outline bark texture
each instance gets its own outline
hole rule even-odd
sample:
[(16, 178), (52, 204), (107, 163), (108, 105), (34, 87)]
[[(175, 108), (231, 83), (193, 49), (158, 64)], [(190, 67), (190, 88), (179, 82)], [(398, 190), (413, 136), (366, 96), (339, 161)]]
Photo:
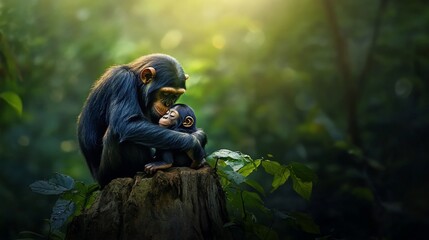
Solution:
[(228, 219), (225, 203), (225, 196), (216, 175), (211, 168), (207, 167), (197, 170), (186, 168), (172, 168), (165, 171), (159, 171), (151, 178), (138, 174), (133, 178), (120, 178), (114, 180), (106, 186), (98, 196), (94, 204), (83, 214), (74, 218), (68, 227), (66, 239), (150, 239), (154, 240), (179, 239), (231, 239), (223, 225)]

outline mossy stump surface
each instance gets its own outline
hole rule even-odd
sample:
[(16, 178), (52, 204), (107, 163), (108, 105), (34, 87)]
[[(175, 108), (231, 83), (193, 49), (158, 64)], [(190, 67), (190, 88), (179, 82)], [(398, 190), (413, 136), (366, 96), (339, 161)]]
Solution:
[(74, 218), (68, 227), (66, 239), (149, 239), (153, 240), (182, 239), (230, 239), (229, 235), (223, 226), (228, 219), (225, 204), (225, 196), (216, 175), (210, 167), (205, 167), (198, 170), (186, 168), (173, 168), (163, 171), (159, 171), (152, 177), (146, 177), (142, 174), (138, 174), (133, 178), (119, 178), (114, 180), (105, 187), (97, 197), (94, 204), (84, 213)]

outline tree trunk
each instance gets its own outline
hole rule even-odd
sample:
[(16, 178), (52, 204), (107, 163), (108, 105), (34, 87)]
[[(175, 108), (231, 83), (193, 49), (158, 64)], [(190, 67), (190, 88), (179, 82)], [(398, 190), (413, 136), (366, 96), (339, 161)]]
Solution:
[(154, 240), (177, 239), (229, 239), (230, 237), (223, 225), (228, 219), (225, 203), (225, 196), (217, 177), (213, 170), (207, 167), (197, 170), (186, 168), (173, 168), (163, 171), (159, 171), (152, 177), (148, 178), (141, 174), (137, 174), (134, 178), (123, 178), (115, 179), (103, 189), (91, 207), (82, 214), (74, 218), (68, 227), (66, 239), (150, 239)]

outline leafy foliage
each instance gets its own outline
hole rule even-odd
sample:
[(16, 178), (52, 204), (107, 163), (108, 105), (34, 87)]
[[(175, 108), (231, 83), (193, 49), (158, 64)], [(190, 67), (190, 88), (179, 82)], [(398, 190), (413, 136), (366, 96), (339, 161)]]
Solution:
[[(299, 173), (294, 175), (293, 189), (302, 197), (309, 200), (312, 188), (303, 189), (302, 185), (311, 184), (315, 178), (313, 171), (304, 165), (297, 163), (284, 166), (273, 160), (258, 159), (254, 160), (248, 155), (225, 149), (221, 149), (208, 156), (208, 163), (217, 170), (223, 187), (226, 192), (228, 208), (232, 214), (232, 221), (224, 226), (229, 227), (233, 230), (232, 226), (240, 226), (247, 237), (262, 239), (280, 239), (278, 234), (271, 226), (257, 220), (258, 212), (280, 219), (308, 233), (315, 234), (320, 234), (319, 228), (308, 214), (297, 212), (288, 214), (274, 209), (270, 209), (265, 206), (263, 198), (266, 197), (264, 187), (249, 177), (258, 170), (261, 165), (267, 174), (273, 175), (272, 192), (286, 183), (290, 173), (295, 171)], [(20, 232), (21, 237), (31, 238), (64, 239), (64, 234), (60, 231), (70, 220), (92, 205), (98, 192), (95, 191), (99, 189), (98, 184), (87, 185), (63, 174), (56, 173), (50, 180), (40, 180), (30, 184), (30, 189), (34, 192), (45, 195), (54, 195), (59, 196), (52, 209), (52, 213), (49, 222), (49, 230), (46, 235), (29, 231)], [(251, 190), (247, 190), (246, 186), (249, 186)], [(294, 186), (299, 183), (299, 187)]]
[(68, 176), (61, 174), (56, 174), (55, 176), (47, 181), (43, 180), (37, 181), (31, 184), (30, 187), (32, 191), (38, 193), (48, 195), (59, 195), (71, 190), (74, 188), (75, 183), (74, 179)]
[(92, 205), (98, 192), (96, 192), (99, 188), (98, 184), (94, 183), (95, 184), (86, 185), (82, 182), (76, 181), (69, 176), (58, 173), (57, 172), (53, 177), (48, 180), (40, 180), (35, 182), (30, 185), (31, 190), (34, 192), (45, 195), (54, 195), (59, 196), (52, 209), (52, 213), (49, 222), (49, 229), (46, 235), (41, 234), (29, 231), (24, 231), (20, 233), (22, 238), (29, 236), (34, 238), (53, 239), (64, 239), (64, 234), (60, 231), (66, 224), (69, 221), (74, 217), (82, 213), (82, 211), (86, 209)]
[(16, 93), (8, 91), (9, 92), (6, 92), (0, 93), (0, 98), (4, 100), (12, 107), (16, 110), (19, 115), (23, 114), (22, 113), (22, 102), (20, 98)]
[[(292, 176), (293, 182), (293, 190), (305, 199), (309, 200), (311, 195), (312, 185), (316, 177), (313, 171), (304, 165), (299, 163), (292, 163), (288, 165), (282, 165), (276, 161), (272, 160), (258, 159), (254, 160), (248, 155), (238, 152), (225, 149), (221, 149), (212, 153), (207, 159), (210, 165), (216, 169), (223, 187), (226, 192), (228, 201), (227, 202), (229, 210), (232, 215), (232, 224), (226, 225), (229, 227), (238, 225), (244, 230), (246, 237), (262, 239), (279, 239), (277, 232), (273, 231), (272, 226), (262, 224), (257, 220), (258, 213), (269, 214), (272, 218), (276, 218), (284, 220), (308, 233), (315, 234), (319, 234), (320, 230), (309, 215), (297, 212), (290, 215), (274, 209), (270, 209), (265, 206), (263, 198), (266, 198), (264, 187), (257, 182), (251, 179), (251, 175), (259, 169), (263, 169), (265, 173), (273, 176), (271, 193), (286, 183), (289, 177)], [(264, 167), (260, 168), (261, 164)]]

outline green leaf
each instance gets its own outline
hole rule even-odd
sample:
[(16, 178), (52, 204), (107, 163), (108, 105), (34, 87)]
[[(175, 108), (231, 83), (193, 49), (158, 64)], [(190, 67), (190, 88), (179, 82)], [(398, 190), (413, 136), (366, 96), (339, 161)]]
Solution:
[(301, 163), (294, 162), (289, 165), (291, 169), (298, 178), (305, 182), (312, 182), (316, 180), (316, 176), (313, 170), (309, 168), (305, 165)]
[(291, 214), (291, 216), (294, 220), (297, 225), (304, 231), (308, 233), (316, 234), (320, 234), (320, 230), (319, 226), (315, 223), (311, 216), (307, 214), (298, 212), (295, 212)]
[(293, 189), (302, 197), (307, 200), (309, 200), (311, 196), (312, 188), (312, 182), (305, 182), (303, 181), (294, 174), (292, 174), (293, 185)]
[(266, 172), (269, 174), (273, 175), (280, 174), (280, 169), (282, 166), (277, 162), (276, 161), (264, 160), (263, 162), (262, 160), (262, 165)]
[(75, 209), (75, 204), (71, 201), (70, 200), (58, 199), (55, 204), (52, 211), (51, 220), (51, 227), (54, 229), (58, 229), (62, 227), (63, 225), (67, 220), (73, 213)]
[(238, 172), (244, 176), (246, 177), (250, 175), (254, 170), (258, 168), (261, 163), (261, 161), (259, 158), (258, 160), (252, 161), (243, 166)]
[(74, 215), (78, 215), (84, 207), (85, 202), (86, 198), (86, 193), (87, 189), (83, 182), (77, 181), (72, 191), (68, 191), (64, 193), (61, 197), (63, 200), (67, 200), (73, 202), (75, 205), (76, 212), (75, 210)]
[(230, 160), (228, 159), (239, 160), (247, 159), (251, 158), (247, 155), (237, 151), (233, 151), (226, 149), (221, 149), (211, 154), (208, 158), (216, 158), (224, 160)]
[(256, 190), (262, 195), (265, 196), (265, 192), (263, 188), (259, 183), (255, 181), (250, 179), (246, 179), (245, 182), (247, 184)]
[(237, 161), (227, 161), (229, 160), (225, 161), (226, 164), (230, 166), (231, 166), (232, 169), (236, 172), (240, 169), (246, 164), (245, 162)]
[(100, 193), (99, 191), (97, 192), (93, 192), (86, 201), (85, 207), (84, 205), (85, 210), (89, 209), (93, 204), (95, 202), (96, 198)]
[(80, 181), (76, 181), (73, 189), (70, 191), (65, 192), (61, 197), (63, 198), (61, 199), (72, 201), (75, 205), (76, 210), (73, 215), (78, 215), (80, 214), (82, 210), (89, 208), (95, 200), (95, 197), (98, 195), (94, 192), (99, 189), (99, 185), (96, 183), (88, 185), (86, 185), (82, 182)]
[(281, 169), (281, 173), (274, 176), (274, 181), (273, 179), (272, 185), (273, 189), (270, 191), (272, 192), (276, 190), (279, 187), (285, 183), (288, 179), (290, 175), (290, 170), (288, 168), (284, 167)]
[(228, 212), (235, 212), (238, 214), (242, 214), (242, 216), (244, 216), (242, 206), (243, 208), (243, 204), (241, 196), (241, 190), (235, 189), (229, 189), (229, 191), (226, 191), (227, 199), (228, 203), (227, 201)]
[(210, 164), (210, 161), (212, 166), (212, 163), (218, 160), (223, 160), (227, 165), (231, 166), (234, 171), (238, 171), (240, 169), (249, 162), (253, 161), (252, 160), (249, 155), (244, 154), (240, 152), (228, 150), (229, 149), (222, 149), (213, 153), (207, 157), (207, 158)]
[(94, 183), (90, 184), (87, 186), (88, 192), (92, 193), (100, 189), (100, 185), (97, 183)]
[(43, 239), (47, 237), (43, 235), (42, 234), (31, 231), (23, 231), (19, 232), (19, 234), (20, 238), (16, 239), (16, 240), (33, 239), (34, 239), (38, 238)]
[(263, 166), (266, 172), (274, 176), (272, 184), (272, 188), (271, 192), (275, 191), (276, 189), (285, 183), (288, 179), (290, 175), (290, 171), (286, 166), (280, 165), (278, 162), (266, 160), (262, 162), (262, 166)]
[(16, 93), (12, 92), (4, 92), (0, 94), (0, 98), (1, 98), (6, 101), (9, 105), (15, 109), (19, 115), (22, 115), (22, 103), (21, 99)]
[(218, 168), (223, 172), (223, 176), (227, 178), (229, 181), (234, 183), (238, 185), (244, 182), (245, 182), (245, 177), (233, 170), (231, 166), (227, 165), (228, 166)]
[(47, 181), (43, 180), (37, 181), (29, 185), (32, 191), (40, 194), (49, 195), (58, 195), (70, 190), (73, 189), (74, 185), (74, 179), (66, 175), (56, 173), (55, 176)]
[(259, 195), (257, 193), (243, 190), (242, 193), (242, 197), (246, 208), (250, 208), (259, 209), (263, 211), (263, 212), (267, 212), (267, 208), (264, 206), (263, 201)]

